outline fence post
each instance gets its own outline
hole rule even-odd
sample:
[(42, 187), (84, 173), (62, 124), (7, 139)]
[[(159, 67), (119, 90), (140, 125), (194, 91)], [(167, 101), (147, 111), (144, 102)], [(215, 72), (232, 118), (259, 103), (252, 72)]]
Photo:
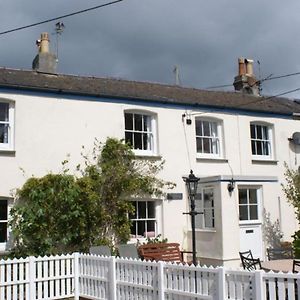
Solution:
[(217, 295), (213, 295), (217, 297), (214, 299), (227, 299), (227, 295), (225, 295), (225, 272), (226, 274), (224, 267), (219, 267), (218, 269), (217, 267), (218, 273), (217, 291)]
[(158, 263), (158, 300), (163, 300), (165, 299), (164, 286), (164, 262), (160, 261)]
[(79, 300), (80, 293), (79, 278), (80, 273), (79, 272), (79, 253), (75, 252), (74, 255), (74, 275), (73, 273), (74, 279), (74, 298), (75, 300)]
[(116, 259), (113, 255), (110, 259), (109, 274), (109, 299), (112, 300), (116, 300), (117, 298), (117, 288), (116, 271)]
[(255, 293), (254, 298), (257, 299), (263, 299), (265, 298), (263, 286), (263, 272), (262, 270), (258, 270), (256, 271), (255, 272), (255, 281), (254, 279), (255, 287)]
[(36, 299), (36, 294), (35, 281), (36, 277), (35, 264), (35, 257), (33, 256), (29, 256), (29, 299)]

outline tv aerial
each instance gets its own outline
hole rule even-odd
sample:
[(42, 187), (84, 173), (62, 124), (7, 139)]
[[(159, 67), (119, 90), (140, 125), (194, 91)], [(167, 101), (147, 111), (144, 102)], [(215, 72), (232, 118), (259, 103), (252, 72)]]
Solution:
[(59, 37), (63, 32), (65, 28), (65, 27), (64, 23), (60, 22), (57, 22), (55, 25), (56, 42), (56, 58), (58, 62), (58, 58), (59, 50), (58, 52), (59, 46)]

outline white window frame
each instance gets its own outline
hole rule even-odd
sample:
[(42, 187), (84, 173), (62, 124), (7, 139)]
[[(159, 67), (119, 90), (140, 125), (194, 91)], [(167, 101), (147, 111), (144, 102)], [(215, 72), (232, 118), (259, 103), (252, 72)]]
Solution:
[[(196, 229), (209, 230), (215, 230), (216, 226), (216, 215), (215, 211), (216, 207), (215, 208), (216, 195), (215, 188), (212, 186), (203, 186), (198, 188), (198, 190), (195, 201), (195, 210), (201, 214), (196, 215), (195, 226)], [(206, 192), (207, 193), (212, 193), (213, 200), (212, 198), (213, 203), (212, 206), (206, 206), (204, 201)], [(208, 222), (214, 224), (211, 226), (207, 226)], [(211, 211), (211, 213), (207, 212)], [(206, 218), (210, 218), (209, 220)]]
[[(161, 234), (160, 226), (161, 220), (161, 201), (154, 199), (137, 199), (135, 200), (130, 200), (135, 203), (134, 204), (138, 202), (139, 203), (144, 202), (148, 203), (149, 202), (154, 203), (154, 207), (155, 217), (153, 218), (143, 218), (139, 218), (138, 213), (137, 211), (136, 214), (136, 218), (130, 218), (130, 215), (129, 217), (131, 221), (135, 221), (144, 222), (151, 221), (155, 221), (155, 228), (153, 236), (149, 236), (149, 238), (155, 237), (160, 234)], [(138, 235), (136, 234), (135, 236), (131, 234), (130, 240), (133, 242), (139, 241), (140, 242), (146, 241), (147, 237), (146, 235)], [(137, 233), (137, 228), (136, 231)], [(150, 232), (152, 231), (147, 231)]]
[[(258, 160), (269, 160), (274, 159), (274, 144), (273, 140), (274, 130), (274, 126), (271, 124), (263, 122), (258, 122), (254, 121), (250, 123), (250, 145), (252, 158)], [(255, 143), (255, 147), (257, 150), (257, 146), (259, 143), (262, 144), (266, 143), (269, 154), (264, 154), (264, 148), (262, 145), (262, 152), (261, 154), (253, 153), (252, 144), (253, 143)], [(262, 138), (257, 138), (257, 129), (259, 125), (262, 129)], [(255, 137), (252, 137), (252, 126), (255, 126)], [(265, 128), (267, 133), (267, 137), (263, 136), (263, 128)]]
[[(262, 187), (260, 186), (254, 186), (248, 185), (250, 186), (238, 186), (238, 209), (239, 223), (240, 225), (251, 224), (261, 224), (262, 220), (262, 215), (261, 211), (262, 211), (261, 207), (262, 203)], [(254, 204), (251, 204), (249, 200), (249, 190), (255, 190), (256, 192), (257, 202), (256, 207), (257, 205), (257, 219), (250, 219), (250, 206), (254, 206)], [(246, 220), (240, 220), (240, 206), (247, 206), (248, 208), (248, 219)], [(247, 203), (245, 204), (240, 204), (239, 191), (241, 190), (247, 190)]]
[(14, 102), (8, 100), (0, 99), (0, 103), (8, 104), (9, 105), (8, 114), (8, 121), (0, 120), (0, 125), (3, 124), (8, 126), (8, 139), (7, 143), (1, 143), (0, 141), (0, 151), (3, 150), (13, 150), (14, 148), (14, 111), (15, 109)]
[[(136, 149), (132, 148), (132, 149), (135, 154), (135, 155), (142, 156), (150, 156), (157, 155), (157, 118), (156, 114), (153, 113), (148, 111), (138, 110), (125, 110), (124, 113), (124, 128), (125, 142), (126, 140), (126, 132), (132, 132), (134, 136), (134, 134), (147, 134), (149, 138), (148, 141), (148, 149)], [(148, 118), (148, 126), (149, 130), (143, 131), (137, 131), (133, 128), (134, 129), (126, 129), (125, 115), (127, 114), (137, 115), (141, 115)]]
[[(214, 118), (195, 118), (195, 126), (196, 144), (196, 148), (197, 158), (208, 158), (215, 159), (222, 158), (224, 157), (223, 144), (223, 123), (221, 120)], [(207, 122), (209, 126), (209, 131), (212, 133), (209, 135), (204, 135), (204, 133), (201, 135), (197, 135), (197, 126), (201, 121), (201, 125), (203, 128), (203, 122)], [(197, 141), (201, 142), (203, 149), (203, 143), (206, 138), (209, 142), (210, 153), (206, 153), (198, 151), (197, 146)]]

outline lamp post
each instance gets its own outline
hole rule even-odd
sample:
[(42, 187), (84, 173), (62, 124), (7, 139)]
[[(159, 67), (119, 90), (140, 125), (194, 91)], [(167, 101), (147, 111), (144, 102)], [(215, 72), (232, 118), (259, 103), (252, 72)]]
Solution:
[(200, 179), (194, 175), (192, 169), (188, 177), (183, 177), (183, 179), (186, 185), (188, 192), (188, 196), (190, 204), (190, 211), (187, 213), (183, 213), (191, 216), (192, 237), (192, 250), (193, 258), (192, 260), (194, 265), (198, 264), (197, 263), (196, 256), (196, 245), (195, 224), (195, 216), (199, 214), (203, 214), (203, 212), (199, 212), (195, 211), (195, 195), (196, 197), (198, 183)]

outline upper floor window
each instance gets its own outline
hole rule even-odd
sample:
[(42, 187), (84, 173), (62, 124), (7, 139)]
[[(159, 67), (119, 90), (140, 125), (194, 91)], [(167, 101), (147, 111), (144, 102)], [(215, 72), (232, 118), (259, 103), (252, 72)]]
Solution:
[(0, 102), (0, 150), (3, 149), (12, 149), (13, 147), (13, 124), (14, 108), (12, 103), (8, 102)]
[(196, 217), (196, 228), (203, 229), (211, 229), (215, 228), (215, 218), (214, 197), (214, 189), (211, 187), (206, 187), (201, 189), (200, 190), (198, 194), (197, 192), (197, 198), (195, 202), (196, 206), (196, 211), (202, 213), (204, 214), (198, 214)]
[(197, 119), (195, 120), (196, 132), (196, 144), (197, 154), (201, 157), (222, 157), (222, 127), (221, 122), (216, 120)]
[(156, 152), (155, 145), (155, 120), (154, 116), (149, 114), (141, 113), (125, 112), (125, 142), (130, 144), (134, 150), (136, 154), (147, 155), (153, 154)]
[(250, 125), (251, 143), (252, 155), (261, 158), (271, 158), (272, 156), (272, 128), (270, 125), (254, 123), (251, 123)]

